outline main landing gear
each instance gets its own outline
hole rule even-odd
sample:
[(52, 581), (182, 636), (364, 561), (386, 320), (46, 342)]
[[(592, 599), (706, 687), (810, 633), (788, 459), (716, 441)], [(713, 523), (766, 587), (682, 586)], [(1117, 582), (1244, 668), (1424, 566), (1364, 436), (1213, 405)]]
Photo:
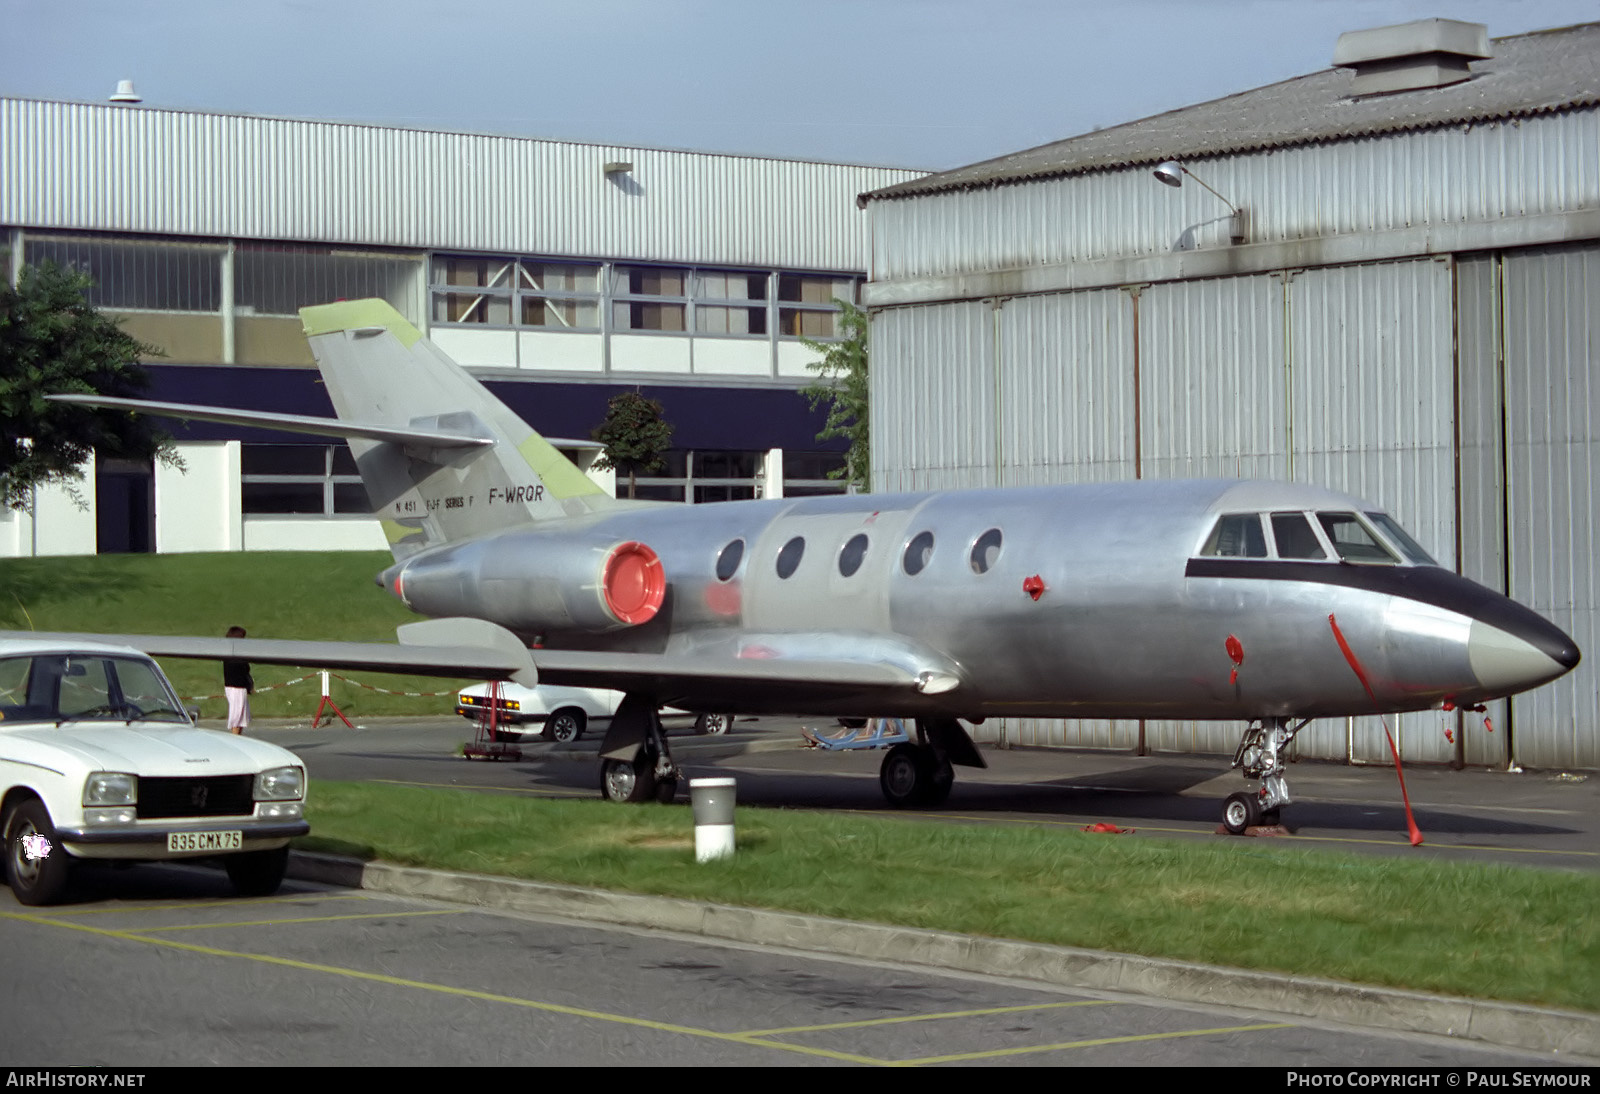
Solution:
[(963, 727), (954, 719), (919, 719), (916, 723), (917, 743), (905, 742), (894, 745), (886, 755), (880, 768), (880, 786), (887, 801), (897, 808), (934, 807), (943, 803), (948, 796), (954, 779), (953, 764), (983, 768), (987, 765)]
[(654, 700), (629, 693), (619, 706), (601, 746), (600, 789), (605, 800), (620, 802), (671, 801), (675, 798), (681, 773), (672, 759)]
[(1240, 768), (1246, 778), (1259, 779), (1261, 784), (1258, 790), (1234, 793), (1225, 800), (1223, 808), (1223, 826), (1231, 834), (1242, 834), (1250, 827), (1278, 825), (1280, 818), (1279, 810), (1291, 801), (1284, 776), (1283, 752), (1296, 736), (1312, 719), (1304, 719), (1292, 726), (1288, 718), (1270, 718), (1254, 722), (1245, 730), (1232, 763), (1233, 767)]

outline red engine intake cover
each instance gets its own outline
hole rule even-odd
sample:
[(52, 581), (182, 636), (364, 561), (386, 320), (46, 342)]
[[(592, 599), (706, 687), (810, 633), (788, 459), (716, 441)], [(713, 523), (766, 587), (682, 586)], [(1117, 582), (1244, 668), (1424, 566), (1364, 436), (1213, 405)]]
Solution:
[(607, 610), (620, 622), (631, 625), (641, 624), (653, 618), (663, 603), (666, 585), (663, 566), (655, 552), (643, 543), (632, 541), (616, 545), (607, 556), (601, 571), (602, 590)]

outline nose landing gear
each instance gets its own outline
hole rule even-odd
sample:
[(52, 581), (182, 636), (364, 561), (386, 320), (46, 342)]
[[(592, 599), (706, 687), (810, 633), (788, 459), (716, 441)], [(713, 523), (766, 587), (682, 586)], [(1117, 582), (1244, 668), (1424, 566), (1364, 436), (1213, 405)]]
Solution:
[(1251, 827), (1277, 825), (1280, 821), (1280, 809), (1291, 802), (1284, 773), (1283, 752), (1297, 735), (1312, 719), (1304, 719), (1291, 727), (1289, 718), (1268, 718), (1251, 723), (1244, 733), (1232, 763), (1247, 778), (1259, 779), (1261, 784), (1258, 790), (1234, 793), (1225, 800), (1223, 808), (1223, 826), (1229, 834), (1242, 835)]

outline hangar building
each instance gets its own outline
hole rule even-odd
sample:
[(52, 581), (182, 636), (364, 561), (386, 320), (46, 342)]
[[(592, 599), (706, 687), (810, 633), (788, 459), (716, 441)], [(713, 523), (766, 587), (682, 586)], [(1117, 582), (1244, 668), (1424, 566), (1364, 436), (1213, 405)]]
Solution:
[[(1491, 40), (1479, 24), (1434, 20), (1342, 36), (1328, 70), (863, 194), (871, 221), (871, 263), (863, 297), (871, 312), (874, 489), (888, 491), (1161, 477), (1237, 476), (1306, 480), (1384, 505), (1446, 565), (1528, 604), (1572, 634), (1588, 658), (1567, 678), (1491, 709), (1492, 733), (1479, 716), (1424, 712), (1396, 720), (1408, 760), (1600, 767), (1600, 565), (1593, 505), (1600, 474), (1600, 23)], [(1185, 722), (1073, 722), (1009, 719), (980, 731), (1015, 743), (1232, 753), (1239, 726)], [(1382, 763), (1388, 752), (1377, 719), (1315, 723), (1297, 741), (1299, 755)]]
[[(813, 379), (802, 337), (825, 340), (835, 335), (835, 298), (852, 299), (866, 266), (866, 222), (855, 195), (916, 177), (918, 171), (102, 104), (0, 99), (0, 237), (14, 279), (22, 264), (49, 258), (87, 270), (97, 281), (91, 300), (165, 355), (150, 362), (155, 399), (309, 414), (332, 414), (296, 317), (299, 306), (380, 295), (548, 437), (587, 439), (612, 393), (636, 388), (661, 401), (675, 432), (669, 467), (641, 484), (641, 496), (694, 502), (842, 489), (824, 475), (842, 460), (814, 439), (824, 419), (797, 390)], [(101, 462), (90, 471), (82, 510), (59, 491), (42, 492), (30, 515), (0, 511), (0, 555), (385, 547), (344, 444), (308, 444), (303, 436), (194, 423), (173, 429), (187, 471)]]

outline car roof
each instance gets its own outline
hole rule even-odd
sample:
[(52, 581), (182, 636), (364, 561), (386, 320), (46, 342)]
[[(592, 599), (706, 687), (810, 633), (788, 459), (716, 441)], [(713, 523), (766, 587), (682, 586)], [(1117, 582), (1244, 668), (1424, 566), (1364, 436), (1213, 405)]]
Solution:
[(12, 639), (0, 640), (0, 658), (57, 654), (80, 654), (130, 656), (148, 660), (146, 655), (131, 647), (86, 641), (69, 643), (54, 641), (36, 641)]

